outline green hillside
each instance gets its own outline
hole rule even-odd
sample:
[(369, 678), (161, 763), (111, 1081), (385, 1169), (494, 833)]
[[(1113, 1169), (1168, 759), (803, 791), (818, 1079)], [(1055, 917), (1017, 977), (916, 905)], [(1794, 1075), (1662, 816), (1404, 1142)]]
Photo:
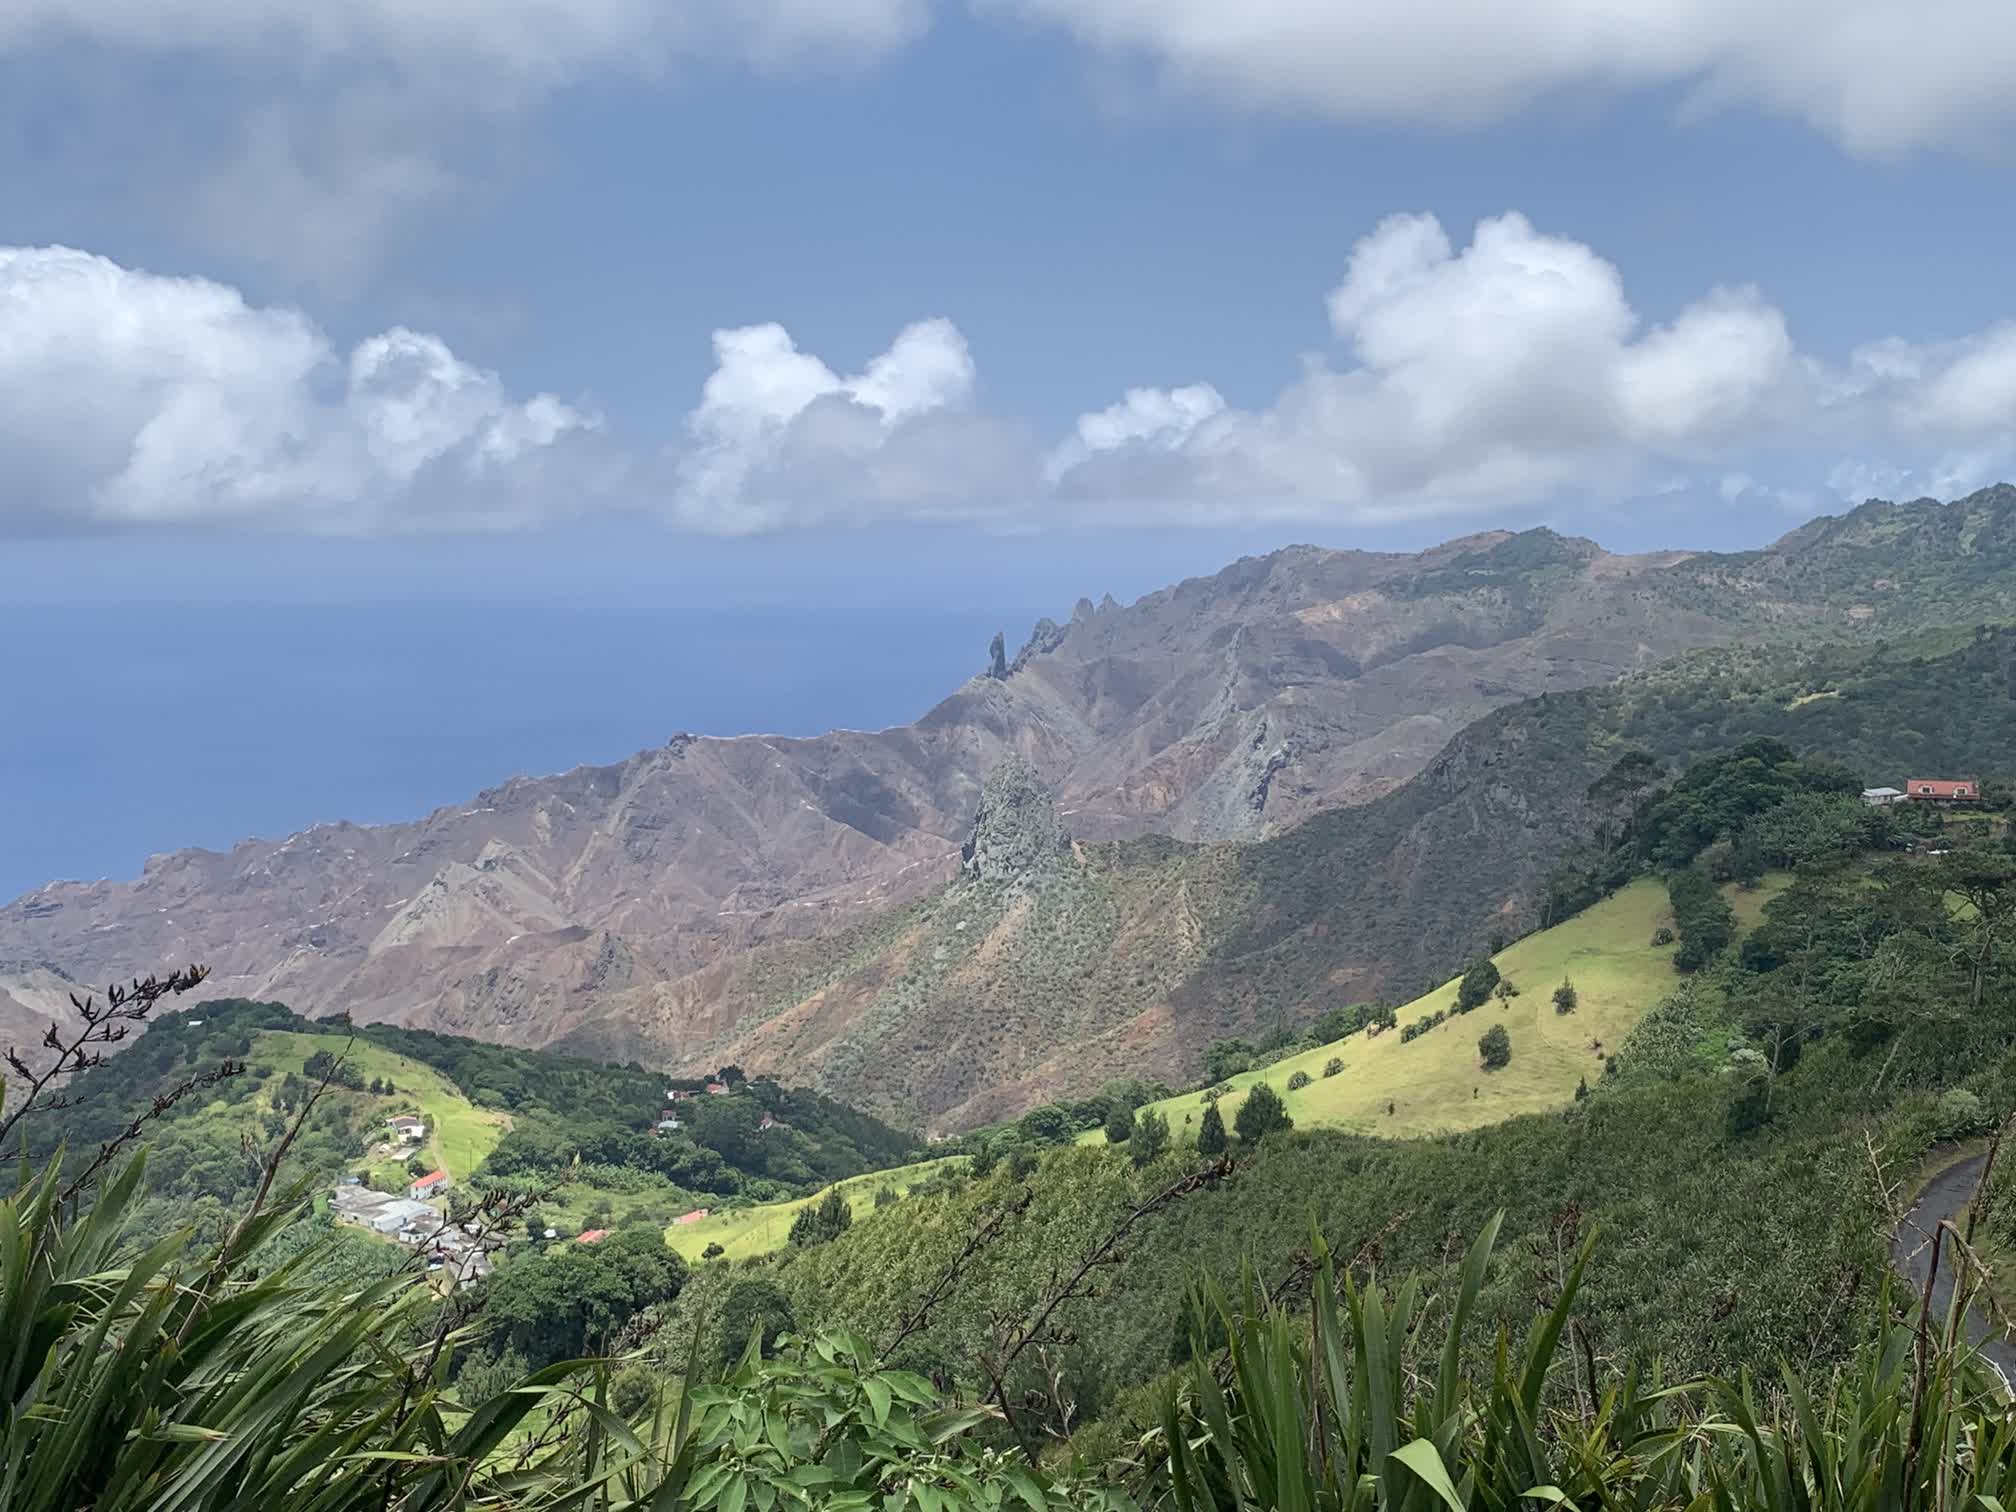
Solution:
[(433, 1133), (425, 1149), (431, 1164), (464, 1181), (475, 1172), (510, 1127), (510, 1115), (500, 1110), (478, 1108), (436, 1069), (368, 1041), (355, 1041), (334, 1033), (266, 1031), (256, 1035), (249, 1061), (277, 1072), (296, 1071), (317, 1051), (343, 1056), (365, 1080), (390, 1082), (400, 1090), (381, 1100), (383, 1117), (413, 1111), (428, 1119)]
[(666, 1230), (667, 1243), (687, 1261), (699, 1260), (710, 1245), (720, 1244), (725, 1260), (740, 1260), (767, 1254), (784, 1246), (796, 1215), (837, 1189), (845, 1195), (859, 1218), (872, 1208), (877, 1192), (888, 1186), (900, 1196), (944, 1167), (946, 1160), (938, 1159), (855, 1177), (806, 1197), (721, 1212), (689, 1224), (675, 1224)]
[[(588, 1228), (663, 1227), (692, 1207), (788, 1201), (919, 1156), (919, 1140), (820, 1094), (722, 1069), (726, 1092), (706, 1095), (707, 1078), (677, 1078), (633, 1064), (620, 1066), (385, 1026), (348, 1026), (303, 1020), (279, 1004), (218, 999), (159, 1019), (72, 1085), (73, 1104), (51, 1113), (48, 1125), (80, 1162), (159, 1100), (147, 1173), (147, 1221), (173, 1222), (180, 1215), (216, 1222), (257, 1185), (258, 1164), (246, 1151), (271, 1148), (284, 1139), (326, 1073), (332, 1078), (295, 1136), (281, 1175), (324, 1188), (349, 1173), (386, 1192), (403, 1188), (412, 1159), (449, 1171), (457, 1186), (542, 1195), (535, 1224), (571, 1235)], [(429, 1142), (417, 1149), (388, 1142), (385, 1121), (399, 1113), (422, 1115), (430, 1125)], [(188, 1077), (236, 1065), (192, 1097), (175, 1095)], [(677, 1102), (679, 1128), (658, 1130), (667, 1102)]]
[[(1522, 989), (1504, 1011), (1495, 1001), (1467, 1016), (1453, 1018), (1404, 1045), (1395, 1030), (1373, 1036), (1364, 1031), (1235, 1077), (1218, 1106), (1229, 1127), (1251, 1086), (1264, 1080), (1281, 1093), (1298, 1128), (1333, 1128), (1388, 1137), (1408, 1137), (1476, 1128), (1572, 1102), (1579, 1079), (1599, 1079), (1604, 1063), (1590, 1042), (1615, 1050), (1648, 1010), (1677, 985), (1672, 947), (1650, 944), (1655, 930), (1671, 921), (1664, 886), (1649, 878), (1635, 882), (1566, 923), (1519, 940), (1494, 959), (1502, 973)], [(725, 1212), (667, 1230), (668, 1243), (690, 1261), (718, 1242), (728, 1260), (750, 1259), (782, 1248), (796, 1214), (825, 1194)], [(938, 1159), (839, 1183), (861, 1217), (883, 1184), (902, 1192), (946, 1165)], [(1491, 1073), (1479, 1069), (1475, 1040), (1491, 1022), (1509, 1027), (1515, 1048), (1511, 1065)], [(1193, 1090), (1148, 1106), (1168, 1118), (1178, 1141), (1194, 1139), (1204, 1103)], [(1788, 879), (1773, 873), (1758, 889), (1724, 889), (1745, 928), (1752, 926)], [(1453, 979), (1398, 1010), (1402, 1025), (1451, 1005), (1457, 984)], [(1555, 1014), (1550, 994), (1566, 975), (1576, 983), (1579, 1004), (1572, 1014)], [(1322, 1070), (1333, 1057), (1346, 1061), (1343, 1073), (1325, 1078)], [(1286, 1083), (1299, 1071), (1311, 1079), (1308, 1086), (1289, 1092)], [(1104, 1134), (1093, 1129), (1079, 1142), (1104, 1144)]]
[[(1501, 1017), (1494, 1001), (1403, 1046), (1393, 1030), (1266, 1068), (1276, 1086), (1297, 1066), (1314, 1066), (1312, 1087), (1288, 1097), (1294, 1131), (1232, 1146), (1233, 1172), (1132, 1227), (1093, 1299), (1074, 1305), (1059, 1327), (1076, 1342), (1058, 1358), (1084, 1418), (1106, 1417), (1123, 1440), (1153, 1421), (1156, 1379), (1189, 1343), (1181, 1316), (1185, 1286), (1201, 1273), (1237, 1293), (1243, 1269), (1271, 1290), (1292, 1277), (1319, 1232), (1340, 1259), (1363, 1252), (1382, 1276), (1421, 1266), (1441, 1273), (1500, 1208), (1519, 1260), (1483, 1300), (1485, 1345), (1500, 1322), (1515, 1331), (1583, 1236), (1598, 1233), (1598, 1257), (1578, 1313), (1600, 1360), (1630, 1358), (1674, 1381), (1693, 1371), (1774, 1370), (1779, 1359), (1845, 1361), (1876, 1319), (1893, 1216), (1877, 1176), (1902, 1190), (1929, 1148), (1989, 1131), (2016, 1106), (2016, 951), (1995, 942), (2012, 919), (2016, 860), (1999, 841), (1969, 854), (1852, 856), (1734, 897), (1743, 934), (1683, 982), (1648, 941), (1665, 902), (1657, 887), (1636, 882), (1574, 922), (1511, 946), (1496, 958), (1522, 991), (1507, 1010), (1515, 1052), (1497, 1089), (1474, 1068), (1479, 1028)], [(996, 1317), (1040, 1306), (1045, 1287), (1144, 1202), (1198, 1165), (1180, 1145), (1140, 1170), (1095, 1136), (931, 1196), (865, 1215), (835, 1240), (793, 1252), (768, 1272), (793, 1312), (885, 1338), (989, 1215), (1030, 1200), (918, 1341), (912, 1364), (956, 1375)], [(1573, 975), (1581, 1002), (1569, 1021), (1616, 1023), (1639, 985), (1658, 1006), (1623, 1034), (1617, 1075), (1590, 1076), (1591, 1096), (1570, 1102), (1583, 1036), (1528, 1051), (1525, 1033), (1544, 1040), (1561, 973)], [(1394, 1099), (1421, 1137), (1387, 1138), (1376, 1102), (1371, 1136), (1353, 1131), (1366, 1099), (1347, 1090), (1352, 1071), (1401, 1067), (1413, 1053), (1432, 1071)], [(2001, 887), (1995, 920), (1949, 906), (1951, 897), (1988, 880)], [(2016, 1192), (1981, 1221), (1991, 1248), (2016, 1236)], [(1970, 951), (1994, 946), (1978, 1012), (1968, 1012)], [(1551, 1082), (1530, 1090), (1510, 1080), (1523, 1058), (1545, 1064)], [(1401, 1020), (1447, 1003), (1449, 986), (1402, 1010)], [(1348, 1063), (1326, 1094), (1319, 1069), (1335, 1053)], [(1479, 1082), (1479, 1124), (1459, 1128)], [(1163, 1106), (1200, 1113), (1195, 1092)], [(1015, 1388), (1040, 1389), (1033, 1366)]]
[[(1468, 1015), (1456, 1015), (1404, 1044), (1398, 1030), (1364, 1031), (1235, 1077), (1217, 1105), (1229, 1128), (1251, 1087), (1264, 1081), (1282, 1095), (1298, 1128), (1337, 1128), (1395, 1138), (1461, 1131), (1572, 1101), (1579, 1081), (1600, 1078), (1605, 1061), (1644, 1014), (1676, 985), (1672, 945), (1652, 945), (1654, 931), (1671, 922), (1664, 885), (1645, 877), (1562, 925), (1523, 938), (1492, 959), (1520, 993), (1504, 1006), (1493, 1000)], [(1179, 1141), (1194, 1140), (1204, 1104), (1199, 1093), (1189, 1092), (1154, 1105)], [(1480, 1068), (1476, 1039), (1492, 1024), (1503, 1024), (1512, 1035), (1513, 1060), (1501, 1070)], [(1774, 875), (1756, 890), (1724, 889), (1745, 925), (1754, 923), (1787, 879)], [(1457, 984), (1454, 978), (1397, 1010), (1402, 1026), (1454, 1006)], [(1564, 978), (1573, 980), (1579, 1002), (1573, 1013), (1556, 1013), (1551, 994)], [(1287, 1083), (1299, 1073), (1311, 1080), (1292, 1092)], [(1345, 1062), (1341, 1073), (1324, 1075), (1333, 1058)]]

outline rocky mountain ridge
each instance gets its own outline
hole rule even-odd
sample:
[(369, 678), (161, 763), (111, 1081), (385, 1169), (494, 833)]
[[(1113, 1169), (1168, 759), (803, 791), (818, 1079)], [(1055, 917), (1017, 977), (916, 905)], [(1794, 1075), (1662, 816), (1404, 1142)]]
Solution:
[[(821, 936), (933, 892), (956, 875), (987, 774), (1015, 757), (1057, 792), (1061, 824), (1082, 843), (1158, 834), (1199, 842), (1256, 840), (1397, 790), (1469, 723), (1518, 699), (1601, 684), (1690, 648), (1732, 639), (1862, 636), (2016, 614), (2016, 490), (2001, 488), (1953, 504), (1871, 505), (1755, 553), (1618, 555), (1548, 531), (1486, 532), (1413, 555), (1289, 548), (1121, 605), (1081, 601), (1068, 624), (1042, 623), (1015, 655), (989, 655), (984, 671), (909, 726), (804, 738), (680, 736), (618, 764), (512, 781), (406, 825), (322, 824), (285, 839), (154, 857), (134, 882), (54, 883), (0, 908), (0, 960), (39, 961), (64, 977), (94, 984), (170, 962), (205, 960), (217, 991), (539, 1046), (601, 1031), (613, 1005), (645, 994), (691, 1022), (653, 1053), (730, 1035), (723, 985), (752, 948)], [(53, 999), (47, 980), (0, 978), (25, 1021)]]
[(1460, 733), (1408, 784), (1363, 806), (1329, 811), (1262, 842), (1190, 844), (1157, 837), (1057, 848), (1055, 809), (1026, 767), (1003, 779), (1016, 801), (989, 805), (975, 826), (975, 852), (1018, 863), (968, 869), (936, 894), (813, 940), (766, 946), (710, 968), (703, 991), (675, 984), (615, 995), (572, 1033), (571, 1047), (598, 1055), (721, 1059), (807, 1078), (832, 1095), (943, 1131), (1013, 1115), (1040, 1101), (1083, 1096), (1117, 1075), (1194, 1079), (1213, 1040), (1304, 1028), (1330, 1007), (1406, 1000), (1455, 974), (1491, 942), (1542, 925), (1557, 885), (1573, 893), (1591, 841), (1617, 832), (1652, 785), (1697, 759), (1765, 736), (1875, 775), (1914, 770), (2011, 773), (2016, 733), (2016, 628), (1934, 632), (1895, 642), (1711, 647), (1608, 686), (1545, 696), (1496, 710)]

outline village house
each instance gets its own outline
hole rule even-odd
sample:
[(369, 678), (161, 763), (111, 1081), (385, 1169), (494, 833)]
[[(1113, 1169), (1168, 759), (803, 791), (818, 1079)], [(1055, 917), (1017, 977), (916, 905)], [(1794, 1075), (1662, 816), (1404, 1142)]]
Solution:
[(371, 1190), (347, 1180), (332, 1193), (332, 1214), (337, 1222), (367, 1226), (393, 1198), (386, 1194)]
[(399, 1115), (387, 1119), (386, 1126), (392, 1138), (404, 1143), (417, 1143), (423, 1138), (425, 1130), (424, 1122), (420, 1117), (409, 1115)]
[(1863, 789), (1861, 796), (1863, 802), (1871, 806), (1885, 806), (1905, 801), (1907, 796), (1901, 789), (1885, 786)]
[(1950, 780), (1912, 778), (1907, 783), (1907, 797), (1913, 802), (1954, 803), (1971, 803), (1980, 801), (1979, 783), (1971, 779)]
[(394, 1237), (405, 1243), (417, 1243), (429, 1226), (438, 1224), (439, 1216), (428, 1204), (358, 1189), (342, 1189), (337, 1195), (334, 1205), (334, 1215), (338, 1222), (364, 1227), (385, 1237)]
[(730, 1089), (723, 1083), (717, 1081), (706, 1084), (705, 1090), (708, 1095), (713, 1096), (726, 1095)]
[(656, 1133), (665, 1133), (675, 1131), (681, 1127), (681, 1121), (678, 1117), (675, 1109), (669, 1107), (662, 1110), (655, 1126)]
[(430, 1173), (415, 1179), (408, 1188), (408, 1195), (411, 1199), (420, 1200), (438, 1196), (445, 1192), (452, 1183), (447, 1171), (438, 1169)]
[(703, 1220), (708, 1216), (709, 1210), (704, 1208), (699, 1208), (690, 1211), (678, 1217), (674, 1221), (675, 1225), (688, 1225)]
[(759, 1123), (759, 1131), (766, 1131), (776, 1127), (778, 1122), (770, 1112), (766, 1111), (761, 1116)]
[(417, 1244), (442, 1225), (442, 1217), (425, 1204), (405, 1198), (388, 1203), (370, 1223), (380, 1234), (387, 1234), (402, 1244)]
[(610, 1231), (605, 1229), (590, 1229), (578, 1235), (575, 1242), (581, 1244), (593, 1244), (598, 1243), (607, 1238)]

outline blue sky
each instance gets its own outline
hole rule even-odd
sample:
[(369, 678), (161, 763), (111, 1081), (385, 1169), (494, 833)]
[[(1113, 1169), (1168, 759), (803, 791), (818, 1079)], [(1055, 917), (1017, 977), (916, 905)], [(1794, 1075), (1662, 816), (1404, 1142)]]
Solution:
[[(413, 635), (506, 620), (519, 606), (592, 609), (565, 655), (594, 668), (614, 610), (788, 606), (816, 650), (818, 614), (906, 604), (966, 636), (968, 616), (1063, 614), (1080, 592), (1123, 596), (1289, 541), (1408, 548), (1484, 526), (1552, 523), (1620, 547), (1754, 545), (1867, 494), (1948, 496), (2016, 473), (2016, 334), (2006, 266), (2016, 238), (2016, 10), (2002, 1), (1650, 0), (1629, 9), (1554, 0), (456, 0), (16, 0), (0, 30), (0, 561), (0, 601), (20, 627), (78, 594), (299, 617), (283, 639), (329, 633), (316, 608), (394, 605)], [(524, 741), (507, 721), (413, 783), (317, 776), (301, 816), (402, 809), (549, 759), (565, 740)], [(192, 616), (180, 651), (217, 693), (270, 673), (231, 617)], [(927, 704), (954, 663), (894, 647), (875, 712)], [(122, 687), (114, 647), (42, 649), (83, 700)], [(725, 693), (698, 698), (693, 728), (809, 716), (802, 690), (779, 689), (770, 720)], [(277, 808), (243, 814), (220, 785), (190, 839), (285, 822)], [(121, 865), (112, 835), (71, 866), (58, 832), (14, 873)], [(632, 673), (582, 674), (581, 707), (632, 696)], [(30, 767), (18, 747), (0, 771), (19, 795)], [(582, 758), (620, 755), (611, 729)], [(418, 718), (426, 695), (383, 693)]]

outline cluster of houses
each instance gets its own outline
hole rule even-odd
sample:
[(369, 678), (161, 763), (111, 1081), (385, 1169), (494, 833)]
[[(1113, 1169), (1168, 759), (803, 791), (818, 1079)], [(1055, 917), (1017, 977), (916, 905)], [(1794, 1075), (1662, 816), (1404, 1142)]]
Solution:
[(366, 1188), (352, 1175), (336, 1188), (331, 1203), (336, 1222), (363, 1228), (424, 1253), (429, 1272), (447, 1271), (458, 1287), (467, 1289), (493, 1269), (492, 1252), (503, 1242), (495, 1236), (484, 1236), (475, 1223), (451, 1224), (438, 1209), (410, 1195), (403, 1198)]
[[(429, 1271), (447, 1270), (459, 1288), (468, 1288), (492, 1269), (492, 1253), (503, 1245), (500, 1237), (480, 1235), (476, 1224), (450, 1224), (435, 1203), (453, 1183), (447, 1171), (438, 1169), (413, 1179), (402, 1197), (369, 1189), (358, 1175), (347, 1176), (334, 1192), (332, 1207), (336, 1221), (363, 1228), (426, 1252)], [(733, 1090), (721, 1081), (709, 1081), (700, 1092), (669, 1087), (653, 1131), (663, 1135), (683, 1127), (677, 1104), (699, 1095), (726, 1096)], [(396, 1115), (385, 1120), (388, 1137), (394, 1145), (418, 1145), (426, 1139), (426, 1121), (417, 1115)], [(577, 1244), (595, 1244), (608, 1237), (608, 1229), (589, 1229), (574, 1237)], [(699, 1207), (673, 1220), (685, 1226), (706, 1218), (710, 1210)], [(765, 1110), (758, 1126), (765, 1131), (777, 1127), (779, 1121)], [(558, 1238), (557, 1231), (548, 1227), (543, 1235), (548, 1241)]]
[(1864, 802), (1872, 806), (1882, 806), (1905, 802), (1914, 802), (1944, 805), (1979, 803), (1981, 796), (1980, 784), (1975, 779), (1939, 779), (1911, 778), (1902, 789), (1885, 786), (1865, 789), (1861, 795)]

